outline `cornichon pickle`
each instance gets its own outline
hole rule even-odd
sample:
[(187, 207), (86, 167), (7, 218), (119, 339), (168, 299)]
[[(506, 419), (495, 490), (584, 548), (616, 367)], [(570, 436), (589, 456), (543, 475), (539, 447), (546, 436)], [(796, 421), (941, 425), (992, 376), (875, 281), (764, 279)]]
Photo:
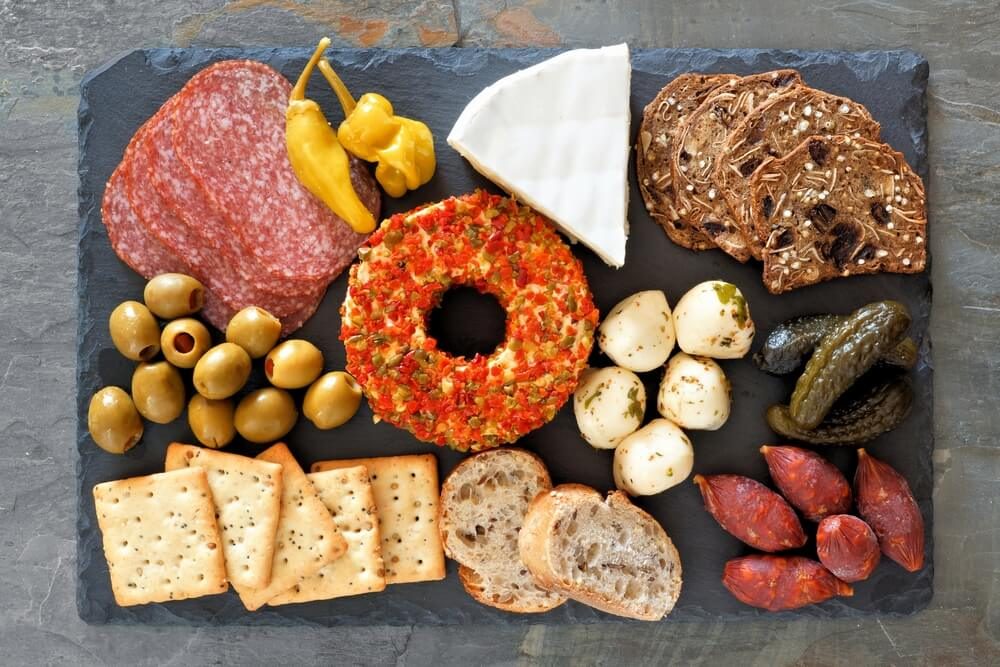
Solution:
[[(754, 356), (754, 361), (760, 370), (776, 375), (783, 375), (795, 371), (801, 364), (804, 357), (811, 352), (820, 341), (846, 319), (845, 316), (826, 314), (799, 317), (780, 324), (771, 331), (762, 347)], [(917, 345), (911, 338), (907, 337), (886, 353), (878, 362), (903, 368), (910, 368), (915, 364), (917, 356)]]
[(857, 445), (869, 441), (898, 426), (908, 414), (912, 403), (913, 395), (909, 384), (904, 378), (899, 377), (872, 384), (854, 398), (834, 407), (825, 421), (812, 431), (802, 429), (792, 419), (786, 406), (774, 405), (766, 412), (766, 419), (772, 430), (784, 437), (816, 445)]
[(897, 344), (910, 324), (910, 316), (903, 304), (893, 301), (882, 301), (863, 306), (850, 315), (818, 344), (797, 383), (789, 405), (789, 415), (802, 429), (814, 430), (823, 420), (836, 400), (883, 355)]

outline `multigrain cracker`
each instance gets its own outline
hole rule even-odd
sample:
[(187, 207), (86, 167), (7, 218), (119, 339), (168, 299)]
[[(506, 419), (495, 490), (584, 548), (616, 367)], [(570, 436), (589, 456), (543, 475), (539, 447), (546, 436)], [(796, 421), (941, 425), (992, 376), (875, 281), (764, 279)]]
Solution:
[(220, 531), (228, 578), (235, 585), (253, 588), (265, 587), (270, 580), (275, 541), (281, 507), (282, 467), (278, 464), (237, 455), (173, 442), (167, 449), (165, 469), (169, 471), (192, 467), (200, 467), (206, 470)]
[(687, 116), (721, 85), (739, 79), (737, 75), (686, 73), (680, 75), (667, 84), (645, 108), (636, 146), (637, 179), (644, 202), (651, 217), (659, 224), (674, 243), (688, 249), (699, 251), (714, 248), (716, 244), (704, 232), (690, 225), (678, 214), (671, 170), (672, 149), (675, 139)]
[(290, 590), (269, 601), (270, 605), (307, 602), (381, 591), (386, 585), (377, 512), (374, 495), (367, 471), (364, 465), (309, 474), (308, 477), (313, 484), (348, 544), (347, 554), (325, 566), (316, 574), (301, 581)]
[(210, 488), (205, 471), (199, 467), (98, 484), (93, 489), (97, 519), (100, 527), (115, 600), (120, 606), (127, 606), (192, 598), (224, 592), (228, 589), (220, 534), (215, 520)]
[(313, 473), (362, 465), (368, 470), (378, 511), (387, 584), (408, 583), (443, 579), (446, 573), (443, 551), (437, 526), (438, 482), (436, 458), (431, 454), (389, 457), (316, 462), (312, 468)]
[(689, 115), (674, 141), (671, 168), (677, 211), (683, 220), (704, 232), (722, 249), (740, 261), (745, 263), (752, 255), (739, 229), (728, 221), (719, 219), (714, 213), (716, 203), (725, 204), (724, 198), (714, 183), (713, 176), (717, 160), (725, 148), (727, 136), (738, 124), (763, 103), (785, 91), (791, 85), (802, 83), (797, 71), (785, 69), (747, 76), (720, 86)]
[(343, 555), (348, 545), (340, 534), (331, 516), (311, 483), (284, 443), (278, 443), (258, 455), (256, 459), (280, 464), (282, 468), (282, 499), (270, 583), (261, 589), (233, 585), (248, 610), (256, 610), (273, 598), (289, 590), (301, 580), (318, 572), (331, 562)]

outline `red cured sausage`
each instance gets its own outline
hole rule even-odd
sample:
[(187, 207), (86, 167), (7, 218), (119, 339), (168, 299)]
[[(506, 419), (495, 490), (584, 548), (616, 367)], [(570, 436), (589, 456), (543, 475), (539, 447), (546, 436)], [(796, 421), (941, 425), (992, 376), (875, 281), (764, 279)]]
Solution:
[(827, 516), (820, 523), (817, 530), (817, 551), (820, 562), (836, 576), (843, 581), (852, 583), (867, 579), (880, 561), (880, 552), (877, 537), (869, 525), (859, 518), (844, 514)]
[(748, 605), (772, 611), (790, 610), (825, 601), (835, 596), (853, 596), (853, 590), (850, 585), (838, 579), (818, 562), (803, 557), (787, 556), (753, 555), (728, 561), (724, 567), (723, 584), (737, 599)]
[(882, 553), (911, 573), (920, 570), (924, 563), (925, 532), (923, 519), (919, 508), (907, 482), (897, 471), (887, 464), (872, 457), (863, 448), (858, 450), (859, 460), (855, 478), (855, 491), (859, 513), (872, 528), (877, 536)]
[(845, 513), (850, 510), (852, 499), (850, 484), (838, 468), (817, 453), (802, 448), (789, 446), (763, 446), (760, 450), (764, 456), (774, 482), (785, 498), (809, 520), (818, 522), (828, 515)]
[(747, 544), (762, 551), (775, 552), (799, 547), (806, 543), (806, 537), (795, 511), (782, 497), (757, 481), (744, 476), (723, 474), (708, 476), (696, 475), (694, 481), (700, 488), (706, 508), (723, 529)]

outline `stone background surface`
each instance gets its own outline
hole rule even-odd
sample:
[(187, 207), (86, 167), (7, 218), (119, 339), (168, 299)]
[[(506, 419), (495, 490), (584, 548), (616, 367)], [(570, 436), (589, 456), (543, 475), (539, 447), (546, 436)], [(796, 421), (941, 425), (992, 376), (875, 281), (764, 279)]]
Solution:
[[(1000, 417), (996, 408), (1000, 371), (1000, 226), (1000, 17), (994, 0), (881, 0), (726, 2), (720, 0), (497, 2), (474, 0), (435, 2), (259, 0), (162, 0), (150, 3), (0, 0), (0, 312), (0, 550), (0, 664), (515, 664), (854, 664), (989, 664), (1000, 660), (1000, 510), (994, 500), (1000, 493)], [(644, 627), (611, 624), (570, 627), (380, 628), (354, 629), (90, 627), (78, 620), (74, 603), (74, 388), (77, 86), (82, 74), (116, 54), (136, 47), (178, 45), (311, 44), (320, 33), (330, 33), (341, 46), (587, 46), (627, 39), (634, 46), (838, 48), (914, 48), (930, 59), (930, 191), (934, 264), (935, 454), (935, 597), (927, 611), (910, 618), (683, 623)]]

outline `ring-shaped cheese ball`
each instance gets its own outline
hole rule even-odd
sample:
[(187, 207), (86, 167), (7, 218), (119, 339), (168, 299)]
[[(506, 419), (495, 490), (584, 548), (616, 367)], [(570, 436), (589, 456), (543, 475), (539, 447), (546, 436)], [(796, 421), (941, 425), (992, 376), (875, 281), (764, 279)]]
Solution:
[[(479, 191), (387, 218), (359, 252), (361, 261), (352, 267), (342, 315), (341, 338), (345, 343), (348, 372), (360, 382), (375, 417), (409, 431), (418, 439), (462, 451), (476, 451), (512, 442), (551, 420), (573, 392), (592, 348), (598, 316), (581, 264), (542, 215), (510, 199)], [(463, 284), (495, 297), (507, 313), (506, 337), (491, 354), (467, 358), (443, 352), (428, 332), (427, 317), (450, 288)]]

